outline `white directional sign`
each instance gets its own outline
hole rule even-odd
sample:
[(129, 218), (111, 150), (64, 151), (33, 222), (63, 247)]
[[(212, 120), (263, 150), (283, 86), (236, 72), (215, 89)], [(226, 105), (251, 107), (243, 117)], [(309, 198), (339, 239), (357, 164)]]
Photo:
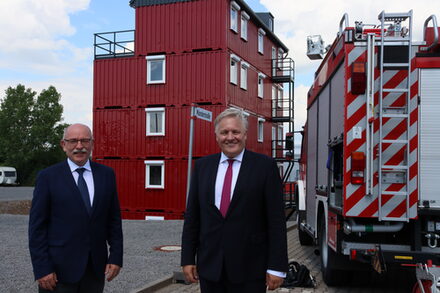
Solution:
[(201, 108), (196, 107), (195, 110), (195, 115), (197, 118), (211, 122), (212, 120), (212, 112)]

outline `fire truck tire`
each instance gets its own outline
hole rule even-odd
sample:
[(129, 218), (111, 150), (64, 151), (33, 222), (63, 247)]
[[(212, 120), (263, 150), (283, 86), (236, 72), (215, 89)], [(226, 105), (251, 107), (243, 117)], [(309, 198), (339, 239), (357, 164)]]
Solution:
[(327, 242), (327, 236), (325, 224), (325, 218), (321, 216), (320, 224), (320, 228), (318, 232), (318, 239), (320, 252), (321, 262), (321, 270), (323, 279), (325, 283), (329, 286), (335, 286), (343, 284), (347, 279), (348, 272), (344, 270), (336, 269), (335, 268), (338, 264), (338, 256), (332, 249), (328, 247)]
[(297, 215), (297, 222), (298, 238), (301, 246), (309, 246), (313, 244), (313, 239), (305, 231), (301, 230), (300, 225), (300, 224), (302, 220), (301, 213), (298, 212)]

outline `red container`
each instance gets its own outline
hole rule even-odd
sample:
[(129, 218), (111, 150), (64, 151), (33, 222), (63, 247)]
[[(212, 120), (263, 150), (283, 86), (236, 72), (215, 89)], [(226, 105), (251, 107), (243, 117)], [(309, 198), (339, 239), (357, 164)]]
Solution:
[[(94, 110), (94, 117), (93, 121), (95, 142), (93, 154), (93, 158), (111, 158), (140, 159), (151, 157), (178, 158), (187, 158), (188, 154), (190, 114), (190, 106), (182, 107), (165, 107), (165, 136), (146, 136), (146, 113), (145, 108), (129, 109), (106, 109)], [(219, 151), (214, 132), (214, 121), (209, 122), (196, 118), (194, 126), (193, 157), (205, 156)], [(249, 127), (247, 141), (247, 148), (271, 156), (271, 124), (267, 118), (264, 124), (264, 131), (263, 142), (257, 142), (257, 128), (258, 120), (256, 114), (251, 114), (248, 118)], [(219, 105), (206, 105), (200, 107), (212, 112), (214, 118), (227, 107)]]
[(130, 220), (146, 220), (148, 216), (149, 217), (153, 216), (154, 217), (161, 217), (165, 220), (179, 220), (183, 219), (183, 213), (175, 213), (147, 212), (127, 211), (121, 211), (121, 215), (123, 219)]
[(152, 53), (172, 53), (190, 52), (195, 49), (217, 49), (226, 47), (226, 40), (225, 29), (228, 25), (229, 1), (225, 0), (202, 0), (198, 1), (190, 1), (167, 4), (168, 5), (157, 5), (141, 7), (136, 8), (136, 16), (135, 51), (137, 55), (146, 55)]
[(226, 100), (226, 66), (229, 62), (229, 54), (222, 51), (209, 51), (211, 52), (188, 53), (173, 55), (166, 55), (166, 73), (165, 84), (146, 84), (146, 57), (139, 57), (100, 59), (94, 61), (94, 109), (122, 107), (144, 107), (148, 105), (189, 105), (194, 102), (200, 103), (225, 104)]
[(144, 160), (131, 160), (117, 159), (113, 160), (109, 159), (103, 160), (97, 159), (96, 161), (112, 168), (115, 170), (121, 210), (126, 211), (149, 213), (153, 213), (183, 214), (185, 207), (187, 172), (187, 160), (176, 159), (156, 160), (164, 162), (165, 169), (164, 174), (164, 188), (160, 189), (156, 188), (146, 188), (146, 165)]

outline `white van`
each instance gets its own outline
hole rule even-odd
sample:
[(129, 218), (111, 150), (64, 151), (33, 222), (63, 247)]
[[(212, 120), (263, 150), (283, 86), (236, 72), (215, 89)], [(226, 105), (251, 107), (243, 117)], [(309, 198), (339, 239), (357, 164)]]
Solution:
[(17, 180), (17, 174), (16, 169), (12, 167), (0, 166), (0, 185), (15, 185)]

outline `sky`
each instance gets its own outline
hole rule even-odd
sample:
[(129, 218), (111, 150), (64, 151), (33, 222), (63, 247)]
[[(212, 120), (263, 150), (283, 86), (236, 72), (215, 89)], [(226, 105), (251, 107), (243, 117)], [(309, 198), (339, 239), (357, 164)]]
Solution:
[[(61, 103), (64, 107), (64, 122), (69, 123), (80, 122), (91, 126), (92, 120), (93, 75), (93, 51), (94, 33), (108, 32), (134, 29), (135, 11), (128, 4), (128, 0), (0, 0), (0, 96), (2, 100), (5, 90), (10, 86), (14, 87), (20, 83), (38, 92), (53, 84), (62, 95)], [(275, 17), (275, 32), (289, 49), (289, 56), (294, 59), (296, 64), (295, 85), (295, 128), (299, 129), (304, 124), (306, 115), (305, 109), (307, 92), (313, 81), (314, 73), (320, 62), (309, 60), (306, 56), (306, 38), (310, 35), (321, 35), (326, 45), (333, 43), (339, 28), (339, 22), (346, 11), (349, 16), (349, 24), (353, 27), (355, 20), (370, 24), (378, 24), (377, 17), (382, 10), (389, 12), (406, 12), (413, 9), (413, 28), (414, 40), (422, 41), (423, 22), (433, 13), (440, 17), (440, 1), (426, 0), (411, 1), (407, 0), (370, 1), (346, 0), (310, 0), (306, 1), (290, 0), (246, 0), (247, 4), (256, 12), (270, 11)]]

